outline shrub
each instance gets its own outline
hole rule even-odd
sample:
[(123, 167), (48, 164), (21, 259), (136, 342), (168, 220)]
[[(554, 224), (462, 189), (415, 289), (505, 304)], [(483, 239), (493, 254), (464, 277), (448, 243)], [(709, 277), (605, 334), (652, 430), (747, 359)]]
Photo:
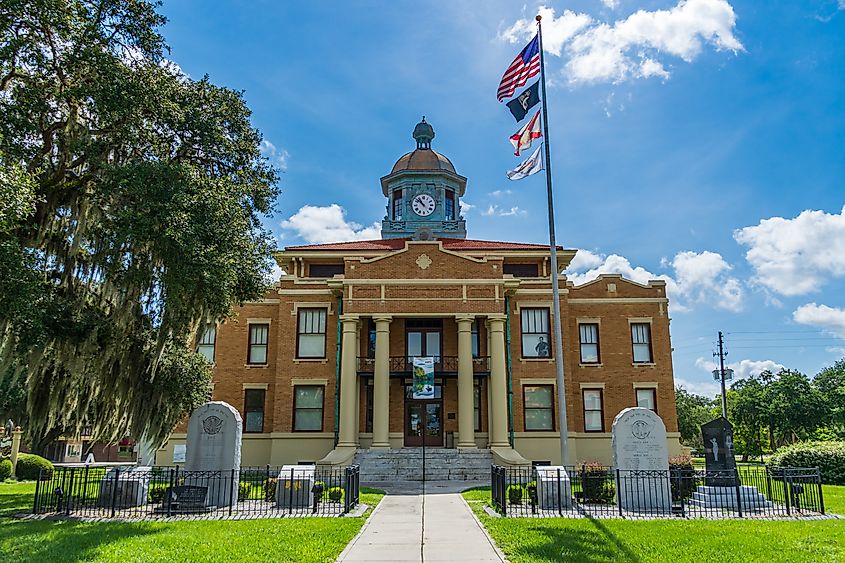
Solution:
[(277, 478), (269, 478), (264, 481), (263, 487), (264, 491), (264, 497), (266, 501), (271, 502), (275, 500), (276, 494), (277, 482)]
[(770, 459), (768, 463), (769, 468), (792, 467), (800, 467), (807, 468), (820, 467), (823, 483), (837, 485), (845, 485), (845, 442), (839, 442), (801, 442), (779, 449)]
[(165, 482), (155, 482), (150, 485), (148, 492), (148, 496), (149, 502), (155, 504), (163, 502), (166, 494), (169, 487), (169, 483)]
[(40, 456), (33, 454), (25, 454), (23, 453), (18, 456), (16, 471), (16, 476), (18, 480), (34, 480), (38, 479), (40, 470), (43, 470), (45, 474), (53, 471), (53, 464), (48, 460)]
[(328, 489), (327, 498), (332, 502), (339, 502), (343, 499), (344, 493), (343, 489), (340, 487), (332, 487)]
[(515, 484), (508, 486), (507, 491), (508, 503), (515, 505), (521, 504), (524, 494), (525, 490), (522, 485)]
[(12, 473), (12, 464), (10, 459), (2, 459), (0, 462), (0, 482), (4, 481), (10, 478)]
[(606, 467), (598, 463), (586, 463), (581, 466), (580, 472), (583, 498), (583, 502), (592, 503), (609, 503), (613, 502), (615, 493), (615, 485), (612, 479), (609, 475)]
[(693, 496), (697, 486), (697, 481), (695, 477), (695, 470), (692, 460), (689, 456), (681, 455), (669, 459), (671, 489), (673, 501), (678, 501), (685, 500)]
[(253, 497), (253, 491), (256, 487), (256, 484), (250, 482), (240, 481), (238, 488), (238, 501), (243, 501), (249, 499)]

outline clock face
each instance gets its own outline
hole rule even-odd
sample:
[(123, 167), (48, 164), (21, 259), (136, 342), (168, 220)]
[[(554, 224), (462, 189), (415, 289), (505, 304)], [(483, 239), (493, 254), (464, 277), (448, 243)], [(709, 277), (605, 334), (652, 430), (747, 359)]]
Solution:
[(431, 214), (435, 208), (435, 202), (434, 198), (427, 194), (419, 194), (412, 201), (412, 209), (417, 215), (425, 217)]

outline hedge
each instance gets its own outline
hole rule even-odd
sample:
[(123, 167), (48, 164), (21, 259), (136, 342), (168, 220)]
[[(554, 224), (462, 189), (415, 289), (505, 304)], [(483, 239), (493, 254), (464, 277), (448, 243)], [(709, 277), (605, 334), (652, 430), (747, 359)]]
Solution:
[(43, 469), (45, 473), (53, 472), (53, 464), (48, 460), (40, 456), (33, 454), (27, 454), (23, 453), (18, 456), (16, 471), (16, 478), (19, 480), (37, 480), (39, 476), (39, 472)]
[(845, 441), (838, 442), (799, 442), (780, 449), (771, 457), (768, 463), (769, 467), (802, 467), (806, 468), (819, 467), (821, 471), (823, 484), (845, 485)]
[(0, 462), (0, 482), (7, 480), (11, 477), (12, 469), (12, 464), (10, 459), (2, 459)]

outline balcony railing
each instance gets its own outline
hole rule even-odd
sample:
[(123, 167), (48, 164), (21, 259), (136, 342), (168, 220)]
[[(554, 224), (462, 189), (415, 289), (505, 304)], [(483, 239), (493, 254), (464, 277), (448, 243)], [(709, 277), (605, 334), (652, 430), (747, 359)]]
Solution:
[[(457, 374), (458, 368), (458, 356), (436, 356), (435, 359), (434, 369), (435, 375), (442, 374)], [(409, 356), (391, 356), (389, 359), (389, 372), (393, 373), (412, 374), (412, 367), (413, 357)], [(489, 373), (490, 369), (489, 364), (489, 356), (472, 357), (472, 367), (474, 373)], [(375, 358), (363, 357), (358, 357), (358, 373), (373, 373), (375, 368)]]

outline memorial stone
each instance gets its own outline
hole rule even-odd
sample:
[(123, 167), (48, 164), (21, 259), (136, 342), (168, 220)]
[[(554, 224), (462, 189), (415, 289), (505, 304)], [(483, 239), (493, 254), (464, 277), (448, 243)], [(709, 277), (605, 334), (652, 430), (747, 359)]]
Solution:
[(225, 402), (215, 401), (206, 403), (195, 410), (191, 416), (188, 425), (185, 466), (186, 476), (185, 484), (209, 487), (206, 502), (208, 507), (220, 507), (229, 506), (237, 502), (240, 465), (241, 461), (242, 421), (240, 414), (235, 408)]
[(672, 504), (669, 477), (668, 451), (665, 425), (658, 415), (649, 409), (638, 407), (623, 409), (614, 420), (612, 428), (612, 440), (614, 467), (618, 470), (617, 495), (623, 509), (637, 511), (668, 511)]
[(279, 508), (309, 508), (313, 506), (314, 498), (315, 473), (316, 467), (311, 465), (285, 465), (279, 470), (276, 489), (276, 503)]
[(564, 466), (536, 466), (537, 479), (536, 483), (537, 487), (537, 499), (540, 510), (555, 510), (572, 508), (572, 498), (571, 483), (568, 472)]
[(726, 418), (720, 417), (702, 425), (701, 430), (704, 444), (706, 472), (705, 485), (698, 486), (691, 500), (691, 504), (703, 507), (720, 509), (725, 508), (735, 509), (740, 506), (745, 510), (764, 508), (772, 504), (753, 486), (744, 486), (737, 480), (736, 465), (733, 447), (732, 426)]
[(124, 469), (115, 467), (108, 470), (101, 481), (99, 500), (99, 505), (103, 507), (127, 508), (146, 505), (147, 501), (152, 471), (151, 467), (140, 466)]
[(706, 477), (706, 484), (710, 486), (736, 486), (735, 478), (736, 464), (734, 455), (732, 435), (732, 426), (727, 419), (720, 417), (701, 426), (701, 431), (704, 447), (706, 472), (719, 472), (717, 475)]

